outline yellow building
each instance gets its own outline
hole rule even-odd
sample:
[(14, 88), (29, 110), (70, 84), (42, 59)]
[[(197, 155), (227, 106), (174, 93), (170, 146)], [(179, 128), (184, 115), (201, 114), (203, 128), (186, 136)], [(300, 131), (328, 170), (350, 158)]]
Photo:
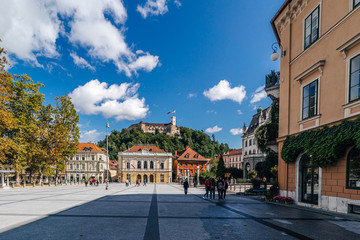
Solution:
[(172, 153), (167, 153), (154, 145), (137, 145), (123, 152), (120, 152), (118, 156), (118, 174), (121, 178), (121, 182), (125, 182), (127, 178), (130, 182), (136, 182), (139, 178), (142, 183), (144, 181), (152, 183), (168, 183), (172, 181)]

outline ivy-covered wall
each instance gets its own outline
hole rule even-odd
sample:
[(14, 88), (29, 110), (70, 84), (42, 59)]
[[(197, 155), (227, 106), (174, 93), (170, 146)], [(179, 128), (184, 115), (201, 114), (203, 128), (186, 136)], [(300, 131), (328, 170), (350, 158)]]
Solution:
[(282, 159), (287, 163), (295, 162), (298, 155), (304, 152), (310, 156), (312, 165), (322, 167), (333, 165), (338, 159), (344, 156), (347, 148), (355, 145), (356, 147), (360, 148), (360, 117), (355, 120), (351, 121), (344, 120), (341, 124), (310, 131), (303, 132), (296, 136), (288, 136), (284, 142), (281, 154)]

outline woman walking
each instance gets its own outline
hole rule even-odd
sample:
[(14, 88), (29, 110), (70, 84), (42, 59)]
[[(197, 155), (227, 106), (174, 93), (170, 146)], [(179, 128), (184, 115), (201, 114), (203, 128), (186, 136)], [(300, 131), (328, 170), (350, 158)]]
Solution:
[(188, 187), (189, 189), (189, 184), (187, 180), (187, 178), (183, 184), (185, 195), (187, 195)]
[(205, 184), (205, 191), (206, 191), (203, 197), (203, 199), (207, 199), (209, 197), (209, 193), (208, 195), (210, 188), (209, 190), (210, 184), (208, 177), (205, 181), (204, 186)]

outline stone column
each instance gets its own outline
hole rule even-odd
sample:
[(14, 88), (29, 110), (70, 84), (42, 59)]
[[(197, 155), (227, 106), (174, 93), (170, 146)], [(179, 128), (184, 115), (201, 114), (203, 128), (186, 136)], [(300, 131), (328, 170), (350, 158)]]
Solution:
[(7, 180), (6, 178), (7, 186), (8, 187), (10, 187), (9, 180), (9, 172), (6, 176)]
[(4, 188), (5, 187), (4, 174), (2, 171), (1, 176), (1, 187)]

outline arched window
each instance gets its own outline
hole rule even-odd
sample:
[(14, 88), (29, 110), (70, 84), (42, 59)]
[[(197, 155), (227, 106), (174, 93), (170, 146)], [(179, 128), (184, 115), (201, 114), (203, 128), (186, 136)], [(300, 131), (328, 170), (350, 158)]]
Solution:
[(160, 176), (160, 181), (163, 182), (164, 182), (164, 175), (162, 173)]
[(154, 169), (154, 162), (152, 161), (150, 161), (150, 169)]
[(354, 189), (360, 189), (360, 150), (355, 148), (349, 152), (347, 162), (347, 178), (346, 180), (347, 184), (347, 188)]
[(144, 169), (147, 169), (147, 166), (148, 164), (146, 160), (144, 163)]
[(256, 150), (254, 148), (253, 153), (254, 154), (256, 154)]
[(138, 161), (137, 164), (137, 168), (140, 169), (141, 169), (141, 161)]
[(160, 169), (163, 170), (164, 168), (164, 163), (162, 163), (164, 162), (160, 163)]
[(128, 169), (130, 169), (130, 162), (127, 162), (126, 167)]

